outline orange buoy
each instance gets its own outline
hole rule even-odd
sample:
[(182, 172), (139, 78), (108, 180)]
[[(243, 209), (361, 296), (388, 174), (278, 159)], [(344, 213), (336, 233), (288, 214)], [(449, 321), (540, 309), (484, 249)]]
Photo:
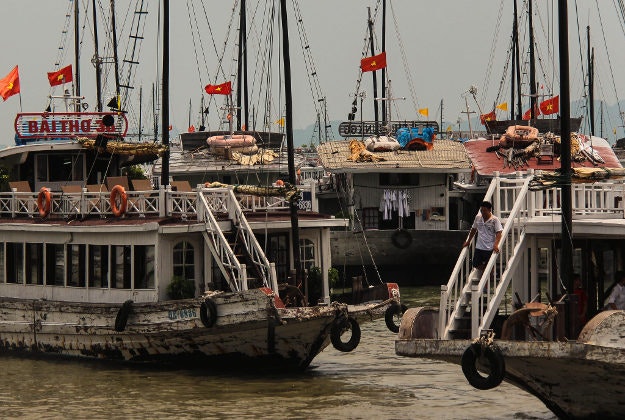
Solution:
[(43, 186), (40, 190), (37, 201), (37, 205), (40, 217), (46, 217), (50, 213), (51, 209), (51, 194), (49, 188)]
[(125, 213), (127, 208), (127, 195), (125, 190), (123, 186), (119, 185), (115, 185), (111, 191), (110, 196), (110, 202), (111, 210), (114, 216), (119, 217)]

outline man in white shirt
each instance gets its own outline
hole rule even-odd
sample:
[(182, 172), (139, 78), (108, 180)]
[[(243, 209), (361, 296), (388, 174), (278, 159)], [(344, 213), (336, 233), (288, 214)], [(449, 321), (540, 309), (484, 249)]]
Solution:
[(478, 237), (473, 258), (473, 267), (483, 270), (488, 262), (493, 252), (499, 253), (499, 245), (502, 235), (503, 227), (499, 219), (492, 214), (492, 204), (487, 201), (483, 201), (480, 205), (480, 213), (476, 216), (467, 240), (464, 242), (463, 247), (468, 246), (477, 232)]
[(618, 271), (615, 278), (617, 282), (614, 286), (611, 293), (608, 298), (606, 302), (609, 309), (616, 310), (625, 310), (625, 272), (621, 271)]

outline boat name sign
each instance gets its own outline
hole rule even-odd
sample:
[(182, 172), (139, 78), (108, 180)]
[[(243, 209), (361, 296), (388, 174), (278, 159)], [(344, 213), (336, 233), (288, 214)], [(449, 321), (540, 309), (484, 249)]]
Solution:
[(170, 320), (187, 319), (192, 318), (196, 318), (198, 317), (197, 312), (195, 308), (188, 308), (186, 309), (172, 310), (168, 311), (168, 317)]
[[(392, 134), (396, 133), (399, 128), (417, 128), (421, 131), (426, 127), (432, 127), (435, 133), (439, 132), (439, 124), (435, 121), (416, 121), (392, 121), (385, 124), (381, 122), (376, 123), (375, 121), (345, 121), (340, 123), (338, 128), (339, 134), (343, 137), (352, 137), (382, 135)], [(387, 128), (390, 124), (390, 130)], [(377, 126), (377, 133), (376, 130), (376, 124)]]
[[(18, 138), (36, 140), (47, 138), (94, 137), (100, 134), (113, 134), (125, 136), (128, 128), (128, 122), (124, 114), (105, 112), (81, 113), (83, 112), (45, 113), (21, 113), (17, 114), (14, 125), (16, 134)], [(104, 118), (109, 118), (109, 122)]]

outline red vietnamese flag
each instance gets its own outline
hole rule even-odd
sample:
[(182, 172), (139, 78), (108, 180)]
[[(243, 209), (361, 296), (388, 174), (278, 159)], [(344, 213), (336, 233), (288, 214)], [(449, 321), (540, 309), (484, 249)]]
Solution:
[(496, 121), (496, 114), (494, 109), (492, 112), (485, 114), (480, 115), (480, 121), (482, 125), (485, 125), (485, 122), (488, 121)]
[[(523, 114), (522, 119), (525, 120), (530, 120), (531, 116), (531, 108), (530, 108)], [(536, 117), (540, 115), (541, 113), (539, 108), (535, 106), (535, 110), (534, 115)]]
[(560, 112), (559, 111), (559, 95), (552, 98), (546, 100), (540, 103), (540, 111), (541, 111), (543, 115), (548, 115), (556, 113)]
[(383, 52), (374, 56), (361, 59), (361, 68), (362, 72), (375, 71), (386, 67), (387, 63), (386, 62), (386, 54), (387, 53)]
[(12, 71), (5, 77), (0, 80), (0, 94), (5, 102), (10, 96), (20, 93), (20, 87), (18, 67), (17, 64)]
[(212, 85), (210, 84), (205, 87), (207, 94), (218, 94), (227, 95), (231, 93), (232, 92), (231, 83), (230, 81), (217, 85)]
[(55, 86), (71, 82), (73, 79), (72, 68), (71, 64), (57, 71), (53, 72), (48, 72), (47, 75), (49, 80), (50, 86)]

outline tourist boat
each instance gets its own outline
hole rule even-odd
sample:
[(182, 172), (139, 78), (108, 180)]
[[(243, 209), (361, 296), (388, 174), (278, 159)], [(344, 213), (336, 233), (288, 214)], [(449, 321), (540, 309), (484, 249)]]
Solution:
[[(624, 268), (625, 249), (622, 238), (625, 233), (624, 180), (625, 172), (607, 141), (593, 138), (593, 154), (580, 161), (573, 159), (578, 154), (571, 141), (568, 106), (562, 116), (559, 171), (530, 169), (505, 178), (496, 172), (483, 199), (493, 202), (494, 214), (502, 220), (503, 230), (498, 253), (494, 253), (483, 270), (472, 268), (470, 256), (474, 248), (463, 247), (447, 285), (442, 286), (439, 308), (425, 307), (407, 310), (404, 314), (395, 348), (398, 355), (436, 359), (460, 364), (465, 377), (474, 388), (485, 390), (495, 388), (504, 380), (535, 395), (560, 418), (622, 418), (622, 395), (625, 389), (625, 310), (603, 310), (610, 285)], [(565, 104), (569, 104), (568, 68), (563, 66), (561, 93)], [(481, 158), (476, 150), (474, 163), (478, 170), (490, 157)], [(560, 6), (561, 24), (566, 29), (566, 6)], [(568, 52), (568, 44), (561, 45), (561, 51)], [(560, 59), (568, 63), (568, 54)]]
[[(331, 182), (325, 183), (333, 193), (319, 195), (320, 209), (349, 215), (349, 229), (332, 231), (332, 259), (338, 264), (345, 265), (355, 278), (364, 272), (369, 284), (375, 284), (379, 278), (400, 278), (411, 284), (441, 284), (453, 266), (457, 256), (449, 244), (459, 242), (466, 236), (468, 222), (474, 215), (473, 205), (464, 199), (464, 192), (454, 186), (454, 181), (469, 177), (472, 165), (462, 143), (440, 137), (438, 121), (397, 118), (391, 117), (391, 104), (400, 98), (393, 98), (383, 70), (361, 74), (359, 80), (374, 73), (382, 77), (383, 90), (381, 96), (374, 90), (374, 104), (383, 103), (387, 113), (378, 121), (355, 120), (358, 102), (362, 113), (364, 92), (355, 93), (348, 119), (339, 124), (339, 135), (344, 138), (322, 143), (317, 149), (322, 167), (331, 175)], [(415, 273), (414, 264), (420, 264), (419, 273)], [(362, 54), (370, 55), (368, 44)], [(378, 16), (372, 16), (370, 22), (377, 22)], [(390, 54), (387, 62), (390, 67), (393, 60)], [(414, 102), (412, 109), (415, 114), (418, 107)], [(383, 141), (388, 138), (397, 139), (392, 141)]]
[[(330, 342), (341, 351), (352, 351), (360, 341), (359, 323), (396, 312), (400, 300), (397, 285), (389, 284), (384, 298), (368, 303), (353, 305), (330, 302), (327, 274), (304, 291), (312, 297), (312, 287), (319, 287), (319, 300), (308, 306), (300, 287), (277, 275), (279, 265), (296, 272), (305, 263), (312, 263), (326, 273), (330, 267), (329, 248), (329, 228), (342, 225), (345, 221), (296, 207), (300, 192), (287, 182), (282, 187), (239, 189), (232, 186), (169, 184), (168, 170), (168, 128), (167, 103), (163, 101), (163, 143), (150, 148), (142, 144), (108, 148), (123, 143), (124, 113), (46, 113), (16, 117), (16, 129), (20, 144), (0, 151), (0, 166), (7, 169), (7, 181), (0, 194), (0, 347), (3, 351), (137, 362), (193, 363), (198, 366), (304, 369)], [(120, 172), (124, 166), (153, 159), (161, 155), (163, 172), (157, 190), (146, 180), (129, 179)], [(40, 130), (28, 134), (28, 127), (60, 120), (73, 122), (52, 124), (57, 130), (49, 136), (40, 136)], [(296, 250), (268, 257), (258, 240), (261, 235), (277, 249)], [(242, 196), (253, 196), (252, 201), (263, 203), (261, 213), (254, 214), (242, 205)], [(164, 14), (164, 42), (168, 42), (168, 13)], [(163, 76), (163, 97), (167, 99), (169, 81)], [(81, 120), (93, 121), (91, 132), (82, 128)], [(103, 125), (107, 127), (106, 136), (95, 129)], [(80, 132), (65, 131), (71, 127), (81, 127)], [(293, 230), (294, 219), (299, 222), (299, 229)]]

